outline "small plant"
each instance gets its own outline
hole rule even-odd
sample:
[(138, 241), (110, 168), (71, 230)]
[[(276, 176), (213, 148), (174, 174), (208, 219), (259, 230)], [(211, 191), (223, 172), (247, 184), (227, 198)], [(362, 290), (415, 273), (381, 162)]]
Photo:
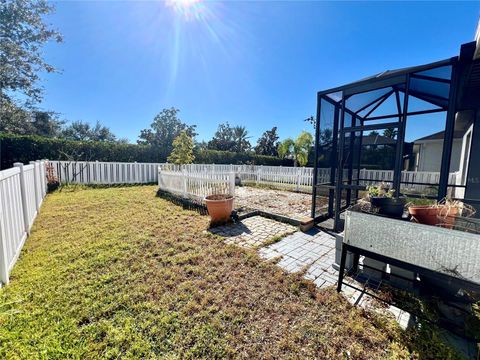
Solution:
[(395, 190), (393, 189), (389, 189), (388, 185), (382, 182), (381, 184), (374, 186), (368, 186), (367, 189), (368, 195), (370, 198), (375, 197), (377, 197), (392, 198), (395, 192)]

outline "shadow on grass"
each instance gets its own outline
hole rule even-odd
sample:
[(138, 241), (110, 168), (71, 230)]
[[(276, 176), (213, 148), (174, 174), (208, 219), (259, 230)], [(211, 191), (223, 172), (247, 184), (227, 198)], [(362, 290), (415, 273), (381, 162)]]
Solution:
[(157, 196), (173, 203), (179, 206), (182, 206), (183, 209), (195, 211), (202, 215), (207, 215), (208, 213), (206, 207), (200, 202), (192, 199), (180, 197), (159, 189), (157, 192)]

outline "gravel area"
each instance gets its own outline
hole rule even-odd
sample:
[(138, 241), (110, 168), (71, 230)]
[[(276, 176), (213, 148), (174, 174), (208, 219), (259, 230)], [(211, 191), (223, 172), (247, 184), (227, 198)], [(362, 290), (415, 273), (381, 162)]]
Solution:
[(240, 209), (238, 208), (261, 210), (272, 213), (299, 219), (306, 217), (310, 217), (311, 207), (311, 200), (312, 196), (309, 194), (278, 190), (266, 189), (244, 186), (235, 188), (235, 208)]

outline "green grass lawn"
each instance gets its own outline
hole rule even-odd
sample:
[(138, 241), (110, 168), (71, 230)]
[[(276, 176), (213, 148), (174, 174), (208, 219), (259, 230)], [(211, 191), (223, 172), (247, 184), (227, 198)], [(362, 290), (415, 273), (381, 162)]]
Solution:
[(427, 341), (432, 335), (429, 330), (401, 332), (392, 321), (352, 307), (332, 289), (319, 291), (310, 283), (292, 275), (288, 276), (273, 264), (262, 261), (255, 252), (223, 244), (220, 238), (206, 232), (208, 217), (186, 210), (156, 196), (156, 186), (65, 189), (48, 196), (19, 260), (13, 269), (10, 285), (0, 291), (0, 358), (44, 359), (183, 358), (400, 358), (440, 356), (444, 359), (455, 357), (451, 351), (436, 340)]

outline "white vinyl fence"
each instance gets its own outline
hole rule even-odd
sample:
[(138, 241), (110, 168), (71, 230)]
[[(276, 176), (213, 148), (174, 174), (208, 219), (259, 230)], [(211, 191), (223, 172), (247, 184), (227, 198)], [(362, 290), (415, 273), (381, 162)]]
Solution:
[(157, 174), (157, 170), (160, 163), (129, 163), (125, 162), (73, 161), (48, 161), (53, 166), (54, 172), (60, 183), (89, 184), (136, 184), (157, 183), (158, 179)]
[[(162, 164), (160, 169), (173, 172), (179, 172), (184, 171), (190, 174), (213, 174), (234, 172), (241, 180), (247, 182), (264, 183), (276, 185), (288, 185), (298, 191), (303, 190), (311, 191), (313, 182), (313, 168), (305, 167), (294, 167), (243, 165), (203, 164), (190, 164), (184, 165), (166, 164)], [(428, 188), (439, 184), (440, 172), (426, 172), (402, 171), (401, 181), (405, 183), (401, 185), (403, 191), (416, 192), (423, 192)], [(393, 181), (393, 170), (378, 170), (360, 169), (360, 185), (373, 185), (379, 182), (389, 182)], [(330, 183), (330, 168), (319, 168), (317, 183)], [(459, 172), (450, 173), (449, 184), (459, 184)]]
[(159, 168), (158, 171), (158, 183), (160, 190), (167, 191), (184, 197), (193, 199), (197, 201), (202, 201), (206, 196), (216, 194), (234, 195), (235, 189), (235, 175), (233, 172), (227, 173), (190, 173), (185, 170), (181, 171), (166, 171)]
[(46, 194), (47, 188), (45, 161), (33, 161), (28, 165), (24, 165), (20, 163), (15, 163), (13, 168), (0, 171), (0, 282), (8, 285), (10, 272), (18, 257), (35, 219)]

